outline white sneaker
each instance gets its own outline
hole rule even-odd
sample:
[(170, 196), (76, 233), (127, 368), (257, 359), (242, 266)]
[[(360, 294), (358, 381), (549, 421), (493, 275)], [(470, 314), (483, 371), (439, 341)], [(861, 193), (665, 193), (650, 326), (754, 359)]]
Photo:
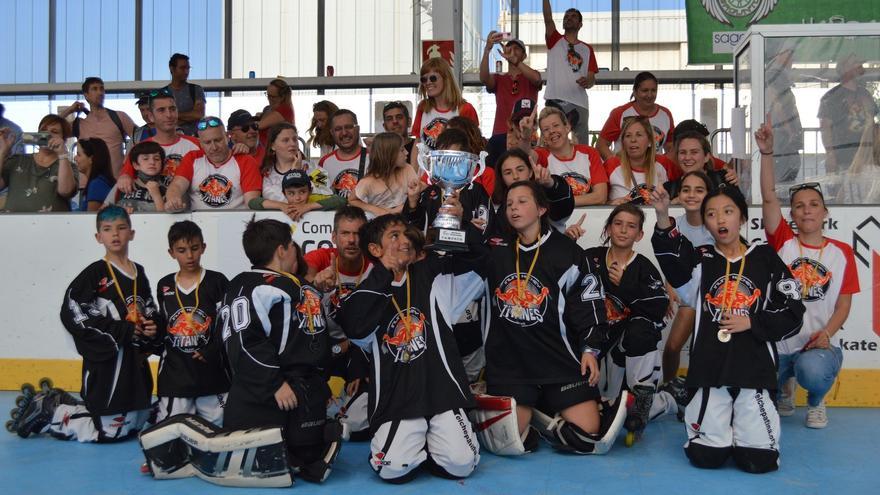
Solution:
[(793, 395), (783, 394), (785, 393), (780, 393), (777, 402), (777, 411), (779, 415), (784, 417), (788, 417), (793, 415), (795, 411), (794, 399)]
[(824, 400), (822, 403), (815, 407), (809, 407), (806, 416), (805, 425), (809, 428), (821, 429), (827, 426), (828, 422)]

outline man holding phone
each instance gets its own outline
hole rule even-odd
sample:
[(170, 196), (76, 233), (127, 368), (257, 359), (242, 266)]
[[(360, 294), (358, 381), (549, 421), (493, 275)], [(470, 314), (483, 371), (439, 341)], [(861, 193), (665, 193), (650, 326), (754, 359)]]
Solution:
[(572, 125), (572, 129), (579, 144), (589, 145), (588, 134), (588, 124), (589, 110), (587, 90), (595, 84), (595, 78), (598, 68), (594, 50), (590, 45), (578, 39), (578, 33), (583, 25), (582, 15), (579, 10), (572, 8), (566, 11), (563, 18), (564, 35), (559, 33), (553, 20), (550, 0), (543, 0), (543, 14), (545, 25), (545, 37), (548, 51), (547, 84), (545, 99), (548, 105), (557, 107), (567, 114)]

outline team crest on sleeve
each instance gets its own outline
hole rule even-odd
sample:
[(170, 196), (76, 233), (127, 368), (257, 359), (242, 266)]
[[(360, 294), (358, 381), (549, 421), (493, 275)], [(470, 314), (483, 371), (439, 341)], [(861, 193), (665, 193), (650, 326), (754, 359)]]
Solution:
[(181, 162), (182, 158), (181, 154), (168, 154), (166, 157), (161, 174), (161, 183), (166, 187), (170, 186), (175, 174), (175, 173)]
[(730, 274), (729, 279), (723, 276), (718, 278), (709, 288), (705, 296), (705, 300), (714, 322), (720, 321), (723, 311), (729, 308), (732, 314), (739, 316), (748, 316), (750, 308), (757, 303), (762, 293), (760, 289), (756, 287), (752, 281), (746, 277), (739, 279), (736, 274)]
[(432, 149), (436, 149), (436, 142), (442, 132), (446, 129), (448, 121), (444, 118), (438, 117), (431, 120), (422, 130), (422, 140), (426, 145)]
[(790, 266), (791, 273), (800, 283), (803, 289), (804, 294), (803, 301), (807, 302), (825, 299), (825, 295), (829, 289), (832, 279), (832, 273), (824, 265), (817, 261), (807, 258), (800, 257), (794, 260)]
[(629, 308), (618, 298), (612, 294), (605, 292), (605, 300), (606, 318), (609, 325), (613, 325), (628, 318), (631, 312)]
[(495, 303), (499, 310), (500, 316), (510, 322), (525, 327), (531, 326), (543, 322), (548, 303), (549, 289), (542, 284), (536, 277), (530, 276), (528, 280), (523, 280), (526, 274), (509, 274), (501, 283), (499, 287), (495, 289)]
[(416, 308), (409, 308), (409, 313), (406, 317), (407, 321), (402, 320), (399, 312), (391, 320), (382, 339), (386, 350), (394, 356), (395, 362), (408, 363), (418, 358), (423, 354), (427, 347), (425, 335), (428, 325), (425, 315)]
[(205, 346), (208, 340), (209, 331), (212, 321), (211, 317), (207, 316), (205, 312), (200, 309), (188, 307), (183, 309), (179, 309), (169, 318), (168, 335), (166, 338), (171, 344), (175, 348), (187, 353), (192, 353)]
[(232, 195), (233, 184), (227, 177), (219, 174), (212, 174), (205, 178), (200, 184), (198, 188), (202, 202), (207, 206), (214, 208), (219, 208), (225, 206), (230, 202)]
[(331, 185), (334, 193), (342, 197), (348, 198), (355, 189), (359, 181), (358, 171), (355, 169), (345, 169), (336, 175)]
[(322, 310), (321, 295), (317, 290), (309, 286), (304, 286), (300, 288), (300, 300), (295, 309), (299, 316), (299, 329), (308, 335), (315, 335), (323, 332), (326, 328), (326, 324)]
[(570, 187), (574, 196), (590, 193), (591, 189), (591, 181), (581, 174), (572, 172), (564, 172), (562, 177)]

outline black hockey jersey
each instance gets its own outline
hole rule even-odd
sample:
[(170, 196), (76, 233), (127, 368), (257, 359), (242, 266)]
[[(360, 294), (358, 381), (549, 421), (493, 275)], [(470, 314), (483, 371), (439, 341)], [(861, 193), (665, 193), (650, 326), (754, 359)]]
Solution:
[(154, 349), (155, 341), (135, 335), (135, 324), (125, 319), (130, 308), (149, 320), (154, 320), (160, 329), (165, 325), (157, 311), (143, 267), (136, 264), (137, 298), (134, 297), (134, 281), (129, 274), (113, 264), (116, 280), (126, 301), (122, 301), (105, 260), (99, 260), (86, 267), (66, 289), (60, 315), (62, 323), (72, 336), (77, 350), (83, 358), (81, 394), (90, 413), (97, 415), (115, 414), (150, 408), (153, 381), (146, 357), (148, 352)]
[[(285, 381), (292, 387), (300, 403), (309, 402), (305, 396), (310, 393), (305, 384), (322, 374), (330, 355), (330, 343), (319, 290), (305, 283), (299, 286), (287, 276), (270, 270), (255, 269), (240, 274), (231, 280), (218, 313), (217, 323), (222, 339), (231, 374), (231, 385), (228, 398), (229, 409), (235, 404), (247, 404), (284, 414), (277, 406), (273, 395)], [(283, 421), (277, 418), (266, 418), (266, 425)]]
[(585, 255), (598, 269), (597, 273), (601, 276), (605, 293), (605, 306), (607, 321), (611, 328), (610, 344), (617, 340), (620, 332), (615, 330), (618, 323), (638, 322), (656, 330), (658, 336), (665, 326), (664, 319), (669, 303), (669, 299), (660, 273), (650, 260), (641, 254), (633, 253), (621, 277), (620, 285), (614, 285), (610, 279), (607, 264), (608, 247), (601, 246), (587, 249)]
[[(663, 273), (685, 302), (698, 309), (694, 332), (691, 338), (689, 370), (686, 383), (688, 387), (719, 387), (724, 386), (772, 390), (777, 390), (777, 354), (775, 343), (798, 332), (802, 324), (805, 308), (801, 300), (800, 285), (773, 249), (765, 244), (751, 244), (740, 259), (730, 261), (728, 273), (726, 257), (710, 245), (695, 248), (675, 227), (663, 231), (655, 230), (652, 243)], [(751, 320), (751, 328), (744, 332), (731, 334), (728, 342), (721, 342), (718, 337), (719, 323), (723, 310), (728, 308), (735, 314), (748, 315)], [(742, 263), (746, 263), (741, 280), (737, 277)]]
[[(581, 379), (580, 366), (581, 354), (586, 351), (598, 351), (605, 346), (608, 336), (602, 283), (593, 264), (575, 242), (551, 228), (533, 245), (520, 247), (520, 266), (517, 274), (515, 245), (498, 245), (491, 250), (491, 272), (488, 280), (491, 300), (492, 320), (486, 341), (487, 381), (494, 384), (535, 384), (566, 383)], [(526, 277), (539, 245), (540, 249), (531, 276)]]
[[(370, 425), (374, 429), (389, 421), (433, 416), (449, 409), (472, 407), (473, 402), (464, 368), (450, 324), (456, 321), (467, 304), (485, 293), (483, 278), (474, 271), (475, 266), (473, 254), (461, 254), (440, 257), (430, 253), (427, 258), (410, 266), (407, 277), (395, 283), (391, 272), (380, 264), (376, 264), (370, 275), (344, 300), (337, 314), (337, 319), (352, 341), (372, 354), (374, 365), (369, 397)], [(411, 298), (407, 316), (407, 288), (408, 284)], [(391, 297), (401, 309), (399, 314)]]
[[(159, 332), (159, 336), (164, 345), (158, 372), (158, 397), (196, 397), (223, 393), (229, 391), (229, 380), (221, 359), (219, 336), (212, 338), (212, 329), (217, 317), (217, 310), (230, 281), (221, 273), (203, 269), (198, 285), (187, 289), (178, 286), (175, 279), (176, 273), (168, 274), (157, 283), (156, 299), (160, 312), (167, 323)], [(197, 350), (207, 362), (197, 360), (192, 357)]]

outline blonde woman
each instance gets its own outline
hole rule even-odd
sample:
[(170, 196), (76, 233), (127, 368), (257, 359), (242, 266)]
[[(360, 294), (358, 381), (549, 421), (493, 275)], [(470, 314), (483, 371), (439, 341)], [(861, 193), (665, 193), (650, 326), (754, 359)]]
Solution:
[(479, 121), (476, 111), (472, 105), (463, 99), (461, 92), (453, 76), (451, 68), (443, 58), (433, 58), (426, 61), (421, 67), (419, 93), (422, 99), (419, 103), (415, 117), (413, 121), (412, 133), (419, 141), (424, 143), (432, 149), (436, 149), (436, 140), (446, 127), (448, 120), (459, 115), (472, 120), (479, 125)]

